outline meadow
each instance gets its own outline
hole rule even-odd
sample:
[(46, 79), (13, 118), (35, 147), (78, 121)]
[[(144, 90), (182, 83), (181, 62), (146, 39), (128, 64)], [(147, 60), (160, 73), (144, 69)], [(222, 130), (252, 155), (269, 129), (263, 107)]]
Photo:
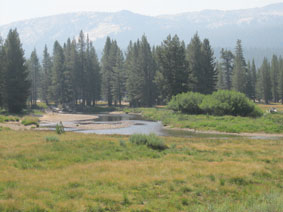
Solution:
[[(263, 116), (257, 118), (234, 116), (229, 116), (227, 115), (223, 116), (201, 115), (191, 115), (173, 111), (166, 108), (167, 107), (145, 108), (133, 108), (135, 109), (128, 108), (124, 109), (125, 112), (130, 113), (132, 112), (137, 113), (141, 113), (144, 118), (149, 120), (162, 121), (163, 125), (173, 128), (188, 128), (196, 130), (225, 132), (232, 133), (271, 133), (276, 134), (283, 133), (283, 106), (277, 104), (276, 108), (278, 108), (278, 113), (273, 114), (265, 112)], [(269, 105), (260, 105), (260, 107), (264, 112), (271, 107), (273, 107)]]
[(130, 211), (134, 212), (149, 211), (182, 211), (245, 212), (279, 212), (283, 211), (283, 155), (283, 140), (254, 140), (242, 137), (223, 138), (185, 138), (167, 137), (161, 138), (168, 147), (162, 151), (152, 149), (145, 145), (138, 145), (130, 142), (130, 137), (116, 135), (110, 136), (69, 133), (58, 135), (54, 132), (42, 131), (15, 131), (3, 129), (0, 132), (0, 211), (35, 212), (52, 211)]

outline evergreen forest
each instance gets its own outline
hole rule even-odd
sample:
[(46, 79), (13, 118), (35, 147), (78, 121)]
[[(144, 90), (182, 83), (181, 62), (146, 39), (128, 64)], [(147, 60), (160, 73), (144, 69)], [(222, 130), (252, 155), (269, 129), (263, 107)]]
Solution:
[(45, 48), (43, 53), (38, 53), (35, 48), (29, 58), (25, 58), (19, 35), (16, 29), (10, 29), (6, 39), (0, 38), (0, 107), (12, 113), (20, 113), (28, 104), (35, 107), (39, 100), (44, 102), (48, 105), (53, 104), (72, 108), (90, 106), (95, 106), (98, 101), (102, 100), (107, 102), (108, 106), (121, 106), (122, 102), (129, 102), (131, 107), (150, 107), (155, 105), (166, 104), (170, 101), (172, 97), (178, 94), (191, 91), (203, 94), (210, 94), (218, 90), (234, 90), (244, 94), (255, 102), (283, 102), (283, 60), (281, 56), (274, 55), (271, 61), (264, 59), (260, 67), (256, 67), (254, 60), (246, 61), (241, 40), (236, 41), (234, 52), (223, 48), (220, 53), (221, 57), (217, 62), (213, 50), (208, 39), (203, 39), (196, 33), (188, 44), (179, 39), (178, 35), (170, 35), (157, 46), (151, 46), (145, 35), (135, 41), (130, 41), (127, 50), (123, 51), (115, 40), (107, 36), (101, 59), (98, 58), (94, 45), (87, 35), (80, 31), (78, 38), (69, 39), (63, 44), (55, 41), (52, 50)]

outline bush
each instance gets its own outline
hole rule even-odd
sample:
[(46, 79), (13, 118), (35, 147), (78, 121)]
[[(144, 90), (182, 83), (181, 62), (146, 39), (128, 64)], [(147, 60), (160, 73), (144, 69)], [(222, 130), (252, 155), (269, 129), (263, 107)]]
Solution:
[(59, 139), (55, 136), (48, 136), (45, 138), (46, 142), (59, 142)]
[(224, 115), (240, 116), (244, 116), (257, 117), (262, 115), (262, 111), (252, 102), (243, 94), (235, 91), (222, 90), (218, 90), (220, 91), (215, 92), (211, 95), (206, 96), (203, 100), (200, 106), (204, 113), (221, 116)]
[(19, 121), (19, 117), (15, 116), (10, 116), (0, 115), (0, 123), (7, 122), (18, 122)]
[(30, 116), (25, 116), (22, 120), (21, 122), (24, 126), (35, 125), (38, 127), (39, 127), (39, 118)]
[(147, 141), (147, 136), (143, 134), (135, 134), (131, 135), (129, 140), (130, 140), (131, 143), (138, 145), (146, 145)]
[(199, 106), (202, 102), (205, 96), (205, 95), (199, 93), (189, 92), (188, 93), (184, 93), (176, 95), (177, 96), (172, 97), (171, 101), (168, 104), (168, 108), (173, 110), (176, 111), (180, 111), (184, 113), (193, 114), (201, 114), (202, 112), (202, 111)]
[(152, 149), (157, 150), (164, 150), (168, 148), (167, 145), (164, 144), (163, 140), (154, 134), (147, 135), (141, 134), (133, 134), (135, 135), (131, 135), (129, 140), (130, 140), (131, 143), (138, 145), (145, 145)]
[(146, 145), (152, 149), (159, 150), (164, 150), (168, 148), (164, 143), (162, 139), (154, 134), (149, 134), (151, 135), (147, 136), (147, 141)]
[(60, 123), (56, 125), (56, 133), (59, 134), (59, 135), (64, 133), (65, 132), (64, 127), (61, 121)]
[(210, 95), (204, 95), (197, 93), (190, 92), (186, 93), (179, 94), (173, 97), (172, 98), (168, 105), (168, 108), (177, 111), (190, 114), (207, 114), (221, 116), (225, 115), (240, 116), (258, 117), (263, 114), (260, 108), (259, 108), (243, 94), (235, 91), (224, 90), (220, 90)]

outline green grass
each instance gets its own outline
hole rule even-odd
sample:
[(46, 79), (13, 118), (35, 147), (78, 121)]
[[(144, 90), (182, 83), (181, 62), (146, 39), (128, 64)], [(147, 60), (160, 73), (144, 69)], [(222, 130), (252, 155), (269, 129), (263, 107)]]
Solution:
[(0, 115), (0, 123), (9, 122), (18, 122), (20, 119), (18, 116), (6, 115)]
[(28, 116), (24, 116), (21, 121), (21, 122), (24, 126), (35, 125), (38, 127), (39, 125), (39, 119), (38, 117)]
[[(189, 115), (176, 112), (167, 109), (147, 108), (139, 108), (133, 110), (136, 112), (141, 112), (143, 116), (147, 119), (154, 120), (160, 120), (164, 125), (168, 125), (172, 127), (181, 128), (187, 128), (199, 130), (210, 130), (224, 132), (239, 133), (243, 132), (250, 133), (258, 132), (271, 133), (283, 133), (283, 113), (271, 114), (265, 114), (259, 118), (254, 118), (234, 116), (220, 116), (198, 115)], [(131, 112), (131, 109), (127, 109), (127, 112)]]
[[(283, 194), (282, 190), (283, 174), (283, 140), (255, 140), (235, 137), (227, 139), (195, 138), (182, 138), (168, 137), (160, 138), (169, 148), (162, 151), (153, 150), (145, 145), (137, 145), (130, 142), (130, 137), (120, 136), (87, 135), (76, 133), (67, 133), (57, 136), (55, 132), (25, 131), (8, 131), (2, 130), (0, 136), (0, 211), (18, 211), (22, 212), (35, 211), (145, 211), (158, 211), (227, 212), (264, 212), (268, 211), (279, 212), (283, 210)], [(46, 142), (47, 138), (57, 137), (60, 142)]]

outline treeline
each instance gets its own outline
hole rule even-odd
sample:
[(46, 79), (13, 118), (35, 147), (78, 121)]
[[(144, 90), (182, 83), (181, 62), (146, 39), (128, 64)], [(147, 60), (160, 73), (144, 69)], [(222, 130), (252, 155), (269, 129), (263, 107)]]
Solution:
[(54, 44), (52, 56), (45, 46), (42, 60), (40, 62), (35, 49), (29, 59), (25, 60), (18, 34), (16, 30), (10, 30), (4, 43), (1, 39), (0, 46), (0, 105), (12, 112), (20, 112), (28, 100), (31, 105), (36, 105), (38, 99), (48, 104), (52, 103), (71, 106), (79, 105), (84, 106), (94, 106), (98, 100), (106, 100), (109, 106), (121, 104), (123, 100), (128, 101), (132, 107), (145, 106), (149, 107), (158, 104), (165, 104), (174, 96), (180, 93), (191, 91), (208, 95), (217, 90), (235, 90), (243, 93), (253, 100), (264, 100), (267, 104), (270, 100), (277, 102), (283, 99), (283, 58), (273, 57), (271, 64), (265, 59), (258, 71), (253, 61), (247, 63), (243, 53), (241, 41), (237, 41), (235, 52), (222, 49), (220, 61), (216, 61), (208, 39), (201, 40), (197, 33), (187, 45), (176, 36), (169, 35), (159, 46), (151, 46), (145, 35), (140, 39), (134, 42), (130, 42), (125, 54), (119, 47), (116, 41), (107, 37), (102, 57), (99, 61), (94, 47), (88, 36), (81, 31), (77, 39), (69, 39), (62, 45), (56, 40)]
[(238, 41), (236, 46), (235, 53), (230, 52), (232, 51), (221, 49), (221, 59), (217, 63), (218, 80), (217, 87), (218, 90), (226, 89), (229, 90), (235, 90), (244, 93), (248, 97), (253, 100), (258, 102), (263, 101), (267, 104), (271, 101), (274, 102), (283, 102), (283, 58), (273, 55), (271, 63), (265, 58), (263, 61), (261, 66), (257, 69), (253, 60), (246, 63), (243, 53), (240, 40)]

